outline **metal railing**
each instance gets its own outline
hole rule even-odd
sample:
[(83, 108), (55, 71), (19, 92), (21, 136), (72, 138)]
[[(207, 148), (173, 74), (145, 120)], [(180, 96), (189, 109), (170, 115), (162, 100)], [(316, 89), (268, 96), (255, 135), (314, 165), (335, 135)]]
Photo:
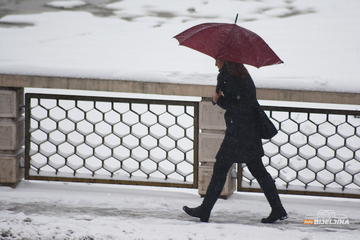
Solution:
[(81, 96), (63, 95), (26, 94), (26, 133), (25, 140), (26, 154), (25, 174), (27, 179), (88, 182), (133, 184), (180, 187), (197, 187), (197, 181), (198, 161), (197, 157), (198, 117), (198, 102), (131, 99)]
[[(198, 160), (199, 102), (152, 100), (58, 95), (26, 94), (26, 170), (26, 179), (114, 183), (197, 188), (198, 180)], [(265, 153), (263, 160), (267, 169), (276, 181), (279, 192), (287, 193), (360, 197), (360, 111), (302, 108), (276, 107), (265, 106), (264, 109), (279, 130), (278, 134), (270, 140), (263, 141)], [(259, 186), (246, 167), (240, 165), (238, 173), (238, 191), (260, 191)]]
[[(270, 140), (263, 141), (265, 153), (263, 161), (267, 169), (276, 181), (277, 186), (280, 192), (289, 193), (341, 196), (345, 194), (348, 196), (355, 195), (360, 196), (360, 111), (335, 110), (304, 108), (270, 107), (263, 107), (270, 118), (279, 130), (278, 134)], [(245, 166), (239, 166), (240, 175), (238, 182), (238, 191), (260, 191), (259, 186), (256, 181)]]

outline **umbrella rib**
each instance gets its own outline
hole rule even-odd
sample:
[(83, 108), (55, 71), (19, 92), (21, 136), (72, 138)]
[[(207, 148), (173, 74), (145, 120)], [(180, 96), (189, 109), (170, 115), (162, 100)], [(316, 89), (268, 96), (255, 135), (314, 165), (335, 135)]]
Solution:
[[(251, 40), (251, 49), (254, 54), (252, 55), (255, 56), (256, 56), (255, 48), (253, 47), (253, 43)], [(259, 68), (259, 63), (257, 58), (255, 58), (256, 63), (256, 67)]]
[(233, 26), (232, 27), (231, 29), (227, 34), (225, 38), (225, 41), (223, 41), (222, 45), (219, 50), (215, 58), (216, 60), (219, 55), (222, 49), (224, 48), (226, 42), (227, 43), (229, 41), (229, 37), (228, 37), (232, 31), (233, 31), (236, 26), (236, 24), (229, 24)]

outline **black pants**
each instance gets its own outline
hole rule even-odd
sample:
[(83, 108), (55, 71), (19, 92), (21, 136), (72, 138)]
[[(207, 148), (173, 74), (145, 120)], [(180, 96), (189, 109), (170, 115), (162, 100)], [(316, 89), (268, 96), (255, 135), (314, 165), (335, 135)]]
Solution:
[[(213, 175), (210, 182), (205, 196), (202, 205), (203, 209), (210, 212), (221, 193), (226, 181), (227, 174), (229, 170), (234, 163), (225, 159), (219, 159), (214, 163), (214, 168)], [(267, 171), (261, 160), (262, 159), (255, 159), (246, 164), (250, 172), (257, 180), (260, 184), (264, 182), (264, 179), (267, 179), (268, 183), (270, 181), (273, 186), (272, 188), (276, 188), (271, 176)], [(267, 194), (265, 189), (265, 195), (275, 195), (273, 194)], [(277, 191), (276, 194), (277, 196)]]
[[(214, 167), (213, 176), (211, 182), (217, 182), (217, 188), (221, 188), (221, 191), (225, 183), (227, 174), (229, 170), (234, 163), (229, 161), (227, 161), (224, 159), (220, 159), (215, 162)], [(254, 177), (256, 180), (262, 179), (269, 174), (266, 169), (261, 160), (262, 159), (255, 159), (246, 164), (250, 172)]]

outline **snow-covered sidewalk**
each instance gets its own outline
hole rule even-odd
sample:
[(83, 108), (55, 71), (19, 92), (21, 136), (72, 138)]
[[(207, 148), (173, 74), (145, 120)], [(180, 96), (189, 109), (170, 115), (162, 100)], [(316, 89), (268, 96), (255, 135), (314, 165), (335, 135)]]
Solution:
[[(195, 206), (202, 201), (196, 189), (187, 189), (135, 186), (96, 184), (30, 181), (24, 180), (14, 189), (7, 187), (0, 187), (0, 239), (157, 239), (246, 239), (298, 239), (302, 240), (360, 239), (360, 199), (354, 199), (284, 195), (280, 195), (289, 214), (289, 219), (273, 224), (261, 224), (260, 219), (268, 214), (270, 209), (262, 193), (235, 193), (226, 200), (220, 198), (215, 206), (209, 223), (202, 223), (197, 219), (187, 216), (181, 209), (182, 205)], [(322, 210), (335, 213), (337, 217), (346, 217), (348, 224), (304, 225), (303, 220), (317, 218), (317, 213)]]

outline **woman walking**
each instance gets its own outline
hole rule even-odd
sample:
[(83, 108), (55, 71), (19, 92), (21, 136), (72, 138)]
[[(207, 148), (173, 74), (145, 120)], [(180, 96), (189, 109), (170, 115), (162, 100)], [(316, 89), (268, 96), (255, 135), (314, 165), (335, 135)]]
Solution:
[(213, 97), (213, 103), (226, 110), (225, 114), (226, 130), (225, 136), (221, 146), (216, 156), (216, 161), (214, 165), (213, 175), (209, 185), (205, 196), (201, 205), (195, 208), (190, 208), (184, 205), (183, 209), (188, 215), (199, 218), (203, 222), (208, 222), (211, 211), (221, 193), (225, 183), (227, 174), (231, 166), (235, 163), (246, 163), (250, 172), (258, 182), (264, 193), (272, 209), (269, 216), (261, 220), (262, 223), (272, 223), (278, 220), (282, 220), (287, 218), (287, 214), (281, 203), (274, 181), (263, 165), (261, 158), (264, 154), (259, 125), (259, 105), (256, 98), (256, 89), (253, 81), (243, 64), (220, 60), (216, 60), (216, 65), (219, 69), (216, 91)]

